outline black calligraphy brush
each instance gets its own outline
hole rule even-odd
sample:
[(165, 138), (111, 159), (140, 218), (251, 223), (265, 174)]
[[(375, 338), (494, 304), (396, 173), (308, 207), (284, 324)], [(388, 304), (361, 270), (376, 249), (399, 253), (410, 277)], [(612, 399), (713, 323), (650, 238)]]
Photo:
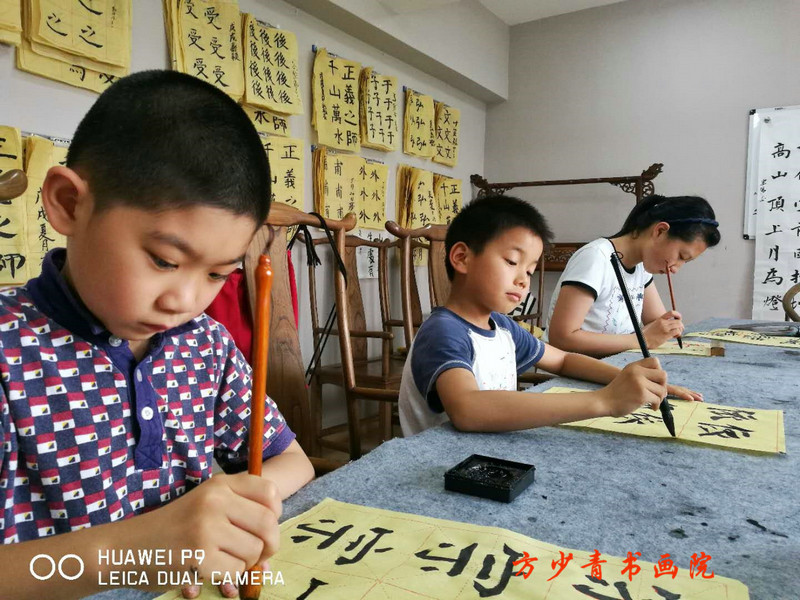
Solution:
[[(640, 348), (644, 358), (649, 358), (650, 354), (645, 341), (637, 316), (635, 312), (626, 286), (621, 272), (619, 252), (612, 252), (611, 257), (611, 262), (633, 326)], [(671, 410), (671, 406), (666, 398), (663, 398), (659, 406), (663, 421), (672, 437), (676, 437), (674, 422)]]
[[(666, 273), (670, 295), (671, 303), (673, 311), (677, 311), (674, 294), (671, 278), (669, 263), (670, 262), (666, 261)], [(680, 349), (683, 349), (682, 339), (680, 335), (676, 337)]]

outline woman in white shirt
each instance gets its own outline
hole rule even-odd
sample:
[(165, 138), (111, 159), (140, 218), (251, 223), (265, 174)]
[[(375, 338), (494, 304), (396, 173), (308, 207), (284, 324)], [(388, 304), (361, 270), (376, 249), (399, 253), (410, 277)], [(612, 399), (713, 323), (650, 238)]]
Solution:
[(551, 344), (561, 349), (601, 357), (639, 347), (610, 259), (612, 252), (618, 252), (623, 268), (623, 275), (635, 309), (643, 326), (643, 334), (649, 348), (655, 348), (682, 333), (684, 327), (680, 313), (666, 310), (653, 282), (652, 273), (675, 273), (685, 264), (720, 242), (720, 235), (714, 211), (705, 199), (693, 196), (667, 197), (654, 195), (644, 198), (630, 213), (620, 231), (612, 237), (597, 239), (580, 248), (570, 259), (558, 282), (551, 301), (546, 339)]

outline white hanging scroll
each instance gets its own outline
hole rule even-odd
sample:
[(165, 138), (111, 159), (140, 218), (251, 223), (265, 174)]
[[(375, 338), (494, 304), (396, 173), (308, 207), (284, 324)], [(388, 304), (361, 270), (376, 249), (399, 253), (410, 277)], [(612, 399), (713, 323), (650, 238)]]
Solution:
[(800, 282), (800, 110), (776, 109), (761, 117), (757, 160), (758, 164), (755, 212), (755, 231), (756, 235), (753, 304), (753, 319), (784, 320), (784, 311), (781, 303), (784, 294), (794, 284)]

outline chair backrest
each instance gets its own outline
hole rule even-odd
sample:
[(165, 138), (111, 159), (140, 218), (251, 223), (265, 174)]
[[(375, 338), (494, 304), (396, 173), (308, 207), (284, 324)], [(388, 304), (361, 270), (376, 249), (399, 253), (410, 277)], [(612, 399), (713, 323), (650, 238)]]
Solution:
[[(395, 244), (388, 240), (369, 240), (350, 234), (344, 237), (344, 252), (340, 253), (347, 273), (347, 284), (345, 290), (345, 303), (341, 304), (338, 298), (336, 300), (337, 312), (341, 306), (345, 307), (344, 314), (347, 318), (349, 344), (342, 346), (343, 353), (347, 348), (347, 357), (342, 357), (343, 365), (348, 359), (355, 364), (367, 362), (370, 358), (368, 351), (368, 339), (382, 339), (382, 372), (385, 380), (389, 375), (393, 336), (391, 332), (389, 288), (388, 283), (388, 250)], [(378, 251), (378, 286), (381, 330), (369, 331), (358, 267), (358, 251), (362, 248), (372, 248)], [(317, 344), (326, 327), (319, 325), (319, 307), (316, 294), (310, 295), (313, 330)], [(314, 266), (309, 265), (309, 287), (316, 289), (316, 275)], [(315, 247), (330, 245), (328, 237), (319, 237), (312, 241)], [(340, 327), (331, 333), (339, 335)]]
[(800, 283), (797, 283), (788, 290), (784, 296), (782, 302), (787, 318), (800, 323), (800, 316), (797, 311), (797, 302), (794, 297), (800, 294)]
[[(267, 393), (277, 404), (289, 425), (296, 434), (300, 445), (305, 449), (311, 448), (313, 434), (307, 389), (305, 382), (305, 372), (292, 303), (288, 272), (288, 260), (286, 246), (286, 232), (289, 227), (300, 225), (320, 227), (317, 217), (286, 205), (274, 203), (271, 208), (266, 225), (257, 232), (246, 253), (244, 266), (251, 310), (254, 316), (256, 286), (255, 279), (255, 269), (260, 254), (270, 255), (273, 273), (270, 313), (270, 348), (268, 359)], [(341, 235), (355, 226), (355, 219), (349, 215), (343, 221), (326, 220), (326, 224), (335, 235)]]
[(422, 228), (410, 229), (402, 227), (393, 221), (388, 221), (384, 227), (401, 241), (401, 293), (405, 340), (408, 348), (421, 322), (421, 310), (413, 260), (413, 252), (416, 247), (424, 247), (428, 249), (428, 287), (431, 308), (441, 306), (446, 302), (450, 292), (450, 281), (447, 276), (445, 264), (445, 241), (447, 225), (428, 225)]
[(5, 172), (0, 177), (0, 201), (10, 200), (21, 196), (27, 188), (27, 178), (24, 172), (18, 169), (14, 169)]

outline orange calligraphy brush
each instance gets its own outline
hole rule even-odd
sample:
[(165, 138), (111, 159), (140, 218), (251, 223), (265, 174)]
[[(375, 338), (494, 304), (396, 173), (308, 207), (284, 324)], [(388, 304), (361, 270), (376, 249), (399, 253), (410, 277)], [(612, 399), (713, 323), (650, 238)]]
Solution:
[[(253, 365), (254, 369), (249, 432), (248, 472), (252, 475), (260, 476), (262, 469), (262, 455), (266, 394), (270, 317), (270, 299), (273, 275), (270, 258), (261, 254), (256, 269), (256, 314), (254, 332), (255, 342), (253, 352)], [(241, 600), (258, 600), (262, 587), (249, 582), (260, 580), (258, 565), (251, 567), (247, 582), (240, 590)]]
[[(666, 273), (670, 295), (671, 303), (673, 311), (677, 311), (674, 295), (673, 287), (671, 278), (669, 262), (666, 260)], [(681, 336), (677, 336), (677, 341), (680, 348), (683, 349), (682, 339)]]

